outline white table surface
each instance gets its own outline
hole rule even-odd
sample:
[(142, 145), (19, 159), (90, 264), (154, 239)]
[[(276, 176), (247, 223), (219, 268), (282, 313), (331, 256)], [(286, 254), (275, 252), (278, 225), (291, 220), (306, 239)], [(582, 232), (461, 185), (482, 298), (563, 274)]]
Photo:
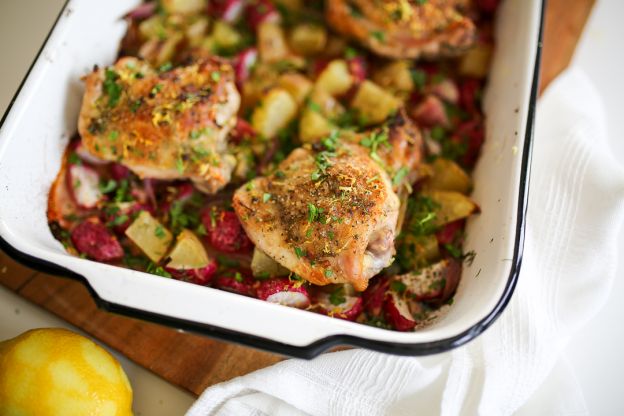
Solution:
[[(572, 337), (565, 353), (575, 370), (591, 414), (602, 415), (623, 415), (624, 411), (624, 327), (620, 322), (624, 314), (624, 303), (619, 299), (624, 292), (624, 260), (618, 266), (612, 293), (607, 303), (586, 327)], [(598, 0), (581, 41), (573, 63), (584, 69), (594, 81), (606, 104), (610, 141), (614, 154), (624, 161), (624, 48), (624, 25), (621, 20), (624, 15), (624, 0)], [(0, 114), (2, 114), (22, 79), (62, 5), (65, 0), (0, 0)], [(135, 389), (135, 406), (137, 413), (147, 415), (171, 415), (180, 414), (190, 405), (191, 397), (128, 361), (120, 357)], [(0, 325), (0, 339), (35, 326), (68, 326), (46, 312), (25, 302), (5, 289), (0, 288), (0, 316), (12, 316), (10, 320), (3, 319)], [(624, 232), (619, 239), (620, 253), (624, 256)]]

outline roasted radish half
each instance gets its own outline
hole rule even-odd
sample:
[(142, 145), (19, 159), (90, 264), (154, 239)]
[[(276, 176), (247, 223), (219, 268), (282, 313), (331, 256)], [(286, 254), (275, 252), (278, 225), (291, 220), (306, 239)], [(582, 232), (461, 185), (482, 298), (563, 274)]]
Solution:
[(80, 253), (94, 260), (102, 262), (108, 262), (121, 259), (124, 254), (122, 247), (114, 235), (96, 218), (91, 218), (77, 225), (71, 232), (71, 239), (74, 246)]
[(442, 303), (448, 300), (454, 293), (460, 280), (462, 268), (459, 260), (448, 258), (441, 261), (419, 271), (398, 276), (395, 278), (404, 284), (406, 293), (415, 299), (421, 301), (426, 301), (430, 303)]
[(82, 208), (89, 209), (95, 208), (104, 198), (99, 186), (100, 180), (100, 174), (93, 168), (83, 163), (81, 164), (70, 164), (68, 170), (66, 178), (69, 191), (71, 196), (78, 206)]
[(307, 308), (310, 304), (310, 298), (308, 292), (305, 287), (301, 284), (303, 282), (292, 281), (287, 278), (273, 278), (262, 282), (257, 290), (257, 295), (259, 299), (269, 302), (302, 309)]
[(317, 311), (325, 315), (350, 321), (355, 321), (363, 311), (363, 302), (361, 296), (351, 295), (345, 293), (344, 285), (338, 285), (331, 293), (323, 292), (318, 293), (314, 300), (317, 306)]
[(248, 276), (244, 275), (240, 272), (233, 272), (219, 276), (214, 279), (214, 286), (219, 289), (251, 297), (256, 297), (256, 281)]
[(399, 331), (410, 331), (415, 327), (417, 322), (412, 315), (406, 302), (395, 292), (391, 290), (387, 295), (384, 302), (384, 309), (386, 321), (395, 329)]

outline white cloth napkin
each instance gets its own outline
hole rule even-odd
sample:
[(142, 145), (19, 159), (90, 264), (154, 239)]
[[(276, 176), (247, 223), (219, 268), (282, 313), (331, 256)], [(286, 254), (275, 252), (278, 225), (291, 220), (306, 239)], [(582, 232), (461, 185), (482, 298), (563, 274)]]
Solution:
[[(561, 355), (570, 335), (586, 323), (604, 303), (611, 287), (616, 263), (616, 240), (624, 214), (624, 171), (613, 159), (607, 147), (604, 111), (600, 100), (587, 77), (575, 68), (566, 72), (552, 84), (538, 104), (536, 135), (534, 145), (524, 257), (518, 285), (510, 305), (492, 327), (470, 344), (447, 353), (421, 358), (398, 357), (362, 350), (353, 350), (325, 354), (311, 361), (289, 360), (207, 389), (188, 412), (187, 416), (224, 415), (411, 415), (418, 414), (466, 415), (550, 414), (574, 415), (587, 413), (582, 394), (571, 370)], [(556, 385), (555, 394), (542, 394), (546, 382)]]

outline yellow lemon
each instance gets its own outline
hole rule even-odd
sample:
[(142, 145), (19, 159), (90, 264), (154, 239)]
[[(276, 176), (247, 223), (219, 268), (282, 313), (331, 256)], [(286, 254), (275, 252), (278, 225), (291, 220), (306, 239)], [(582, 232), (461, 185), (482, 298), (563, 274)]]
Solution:
[(64, 329), (35, 329), (24, 333), (15, 338), (0, 343), (0, 415), (10, 416), (87, 415), (123, 416), (132, 415), (132, 390), (126, 375), (117, 360), (104, 349), (85, 337)]

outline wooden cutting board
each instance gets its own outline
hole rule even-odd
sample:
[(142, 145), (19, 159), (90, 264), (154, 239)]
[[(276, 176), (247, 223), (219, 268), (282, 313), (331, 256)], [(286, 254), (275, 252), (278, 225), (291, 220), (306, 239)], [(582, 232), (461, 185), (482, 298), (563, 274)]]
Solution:
[[(185, 333), (166, 327), (112, 314), (98, 309), (84, 286), (77, 282), (36, 272), (15, 262), (0, 251), (0, 283), (23, 297), (57, 315), (172, 383), (198, 396), (207, 387), (273, 364), (281, 360), (280, 356), (214, 340), (201, 336)], [(595, 0), (549, 0), (547, 6), (540, 92), (569, 64), (577, 42)]]

